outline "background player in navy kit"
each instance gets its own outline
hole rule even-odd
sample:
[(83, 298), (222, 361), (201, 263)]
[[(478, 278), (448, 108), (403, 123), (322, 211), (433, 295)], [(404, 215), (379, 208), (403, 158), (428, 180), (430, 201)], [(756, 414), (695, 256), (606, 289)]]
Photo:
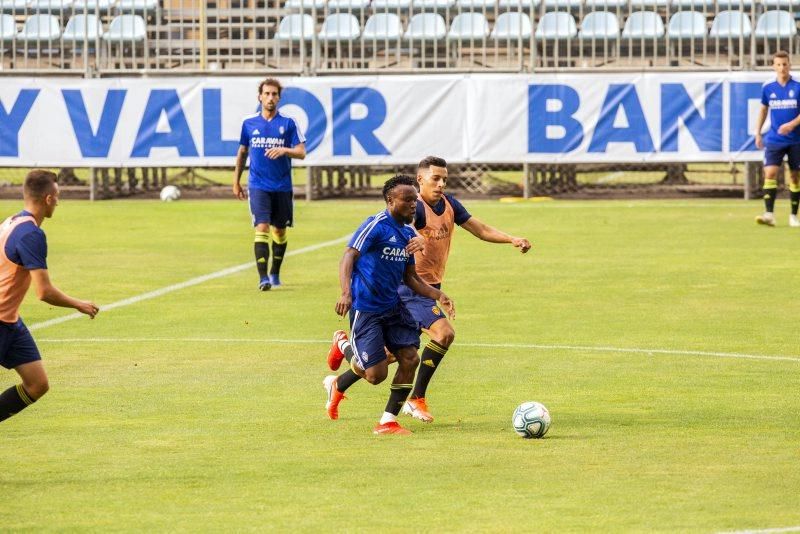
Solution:
[(59, 192), (55, 173), (36, 170), (27, 174), (23, 188), (24, 210), (4, 221), (0, 227), (0, 365), (8, 369), (15, 369), (23, 382), (0, 393), (0, 421), (7, 419), (36, 401), (48, 391), (49, 383), (38, 349), (30, 333), (19, 316), (18, 310), (32, 279), (36, 283), (37, 297), (50, 305), (73, 308), (93, 318), (100, 310), (94, 303), (73, 298), (63, 293), (51, 283), (46, 263), (47, 247), (45, 235), (40, 227), (45, 218), (51, 218), (58, 203)]
[[(761, 107), (756, 127), (755, 140), (757, 148), (765, 150), (764, 161), (764, 187), (765, 213), (756, 217), (756, 223), (775, 227), (774, 207), (777, 191), (777, 177), (783, 162), (784, 156), (788, 156), (790, 175), (789, 185), (791, 204), (791, 211), (789, 223), (790, 227), (800, 227), (800, 222), (797, 217), (798, 207), (800, 203), (800, 128), (800, 110), (797, 105), (800, 94), (800, 83), (790, 76), (790, 60), (787, 52), (779, 51), (773, 55), (773, 67), (777, 80), (763, 84)], [(771, 125), (769, 131), (762, 137), (761, 131), (769, 112)]]
[[(280, 284), (280, 269), (287, 246), (286, 228), (293, 225), (293, 204), (291, 158), (305, 159), (305, 137), (299, 132), (294, 120), (277, 112), (282, 88), (277, 80), (269, 78), (259, 84), (259, 100), (261, 104), (261, 113), (246, 118), (243, 122), (234, 173), (233, 192), (237, 198), (244, 200), (246, 196), (240, 184), (240, 179), (249, 153), (250, 165), (248, 177), (249, 204), (255, 230), (254, 247), (259, 279), (259, 289), (265, 291)], [(272, 263), (268, 270), (270, 250), (270, 226), (272, 237)]]
[(380, 384), (388, 375), (388, 364), (384, 346), (395, 355), (398, 365), (391, 387), (391, 394), (384, 413), (373, 432), (380, 434), (406, 434), (411, 433), (396, 422), (396, 417), (409, 395), (418, 363), (419, 331), (415, 321), (399, 298), (398, 289), (403, 283), (416, 293), (441, 303), (450, 314), (454, 313), (453, 304), (443, 292), (424, 283), (416, 273), (413, 256), (405, 250), (416, 231), (408, 224), (414, 221), (417, 196), (412, 177), (399, 175), (387, 181), (382, 189), (387, 209), (364, 222), (354, 234), (340, 262), (339, 276), (342, 293), (335, 306), (336, 313), (340, 315), (350, 312), (351, 338), (354, 353), (350, 369), (338, 377), (332, 376), (326, 378), (325, 386), (329, 393), (329, 404), (333, 395), (338, 395), (337, 404), (348, 386), (363, 377), (372, 384)]

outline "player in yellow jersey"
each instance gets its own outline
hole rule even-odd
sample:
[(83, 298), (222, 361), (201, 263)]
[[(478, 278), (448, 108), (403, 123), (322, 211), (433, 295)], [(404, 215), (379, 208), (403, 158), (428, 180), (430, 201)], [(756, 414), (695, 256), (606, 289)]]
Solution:
[[(526, 238), (515, 237), (488, 225), (470, 215), (460, 202), (445, 192), (448, 174), (446, 160), (430, 155), (420, 162), (416, 179), (419, 186), (419, 192), (414, 226), (425, 241), (424, 250), (415, 254), (417, 272), (424, 282), (440, 290), (444, 275), (455, 226), (460, 226), (481, 240), (494, 243), (511, 244), (525, 254), (532, 246)], [(420, 365), (413, 390), (409, 399), (403, 408), (403, 412), (425, 422), (433, 421), (426, 399), (427, 388), (435, 372), (453, 342), (455, 335), (453, 325), (433, 300), (415, 294), (402, 285), (399, 291), (401, 299), (419, 325), (431, 337), (420, 356)], [(336, 332), (328, 356), (329, 367), (336, 371), (344, 358), (350, 359), (352, 352), (346, 333), (340, 330)], [(338, 405), (343, 397), (343, 391), (337, 390), (337, 384), (351, 384), (354, 377), (340, 376), (340, 380), (326, 379), (324, 384), (328, 393), (327, 411), (331, 419), (338, 418)], [(353, 371), (345, 371), (344, 376)]]

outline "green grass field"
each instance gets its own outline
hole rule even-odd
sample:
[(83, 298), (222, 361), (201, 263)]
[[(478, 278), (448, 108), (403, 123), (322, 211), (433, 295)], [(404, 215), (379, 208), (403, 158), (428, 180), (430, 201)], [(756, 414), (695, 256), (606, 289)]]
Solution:
[[(708, 532), (800, 526), (800, 352), (797, 341), (797, 257), (800, 232), (786, 227), (787, 201), (780, 199), (780, 226), (771, 230), (752, 224), (761, 204), (738, 201), (653, 201), (517, 203), (467, 202), (470, 211), (486, 222), (531, 239), (535, 249), (524, 257), (510, 247), (486, 244), (461, 231), (454, 242), (445, 288), (457, 303), (456, 340), (428, 392), (436, 421), (431, 426), (403, 418), (414, 436), (373, 436), (371, 431), (388, 398), (388, 386), (353, 385), (335, 423), (325, 418), (323, 380), (331, 331), (346, 325), (334, 315), (341, 242), (305, 252), (303, 248), (343, 237), (382, 205), (379, 201), (298, 203), (283, 274), (285, 288), (260, 294), (254, 267), (85, 318), (37, 328), (37, 324), (72, 313), (28, 298), (22, 312), (42, 350), (51, 380), (51, 392), (30, 409), (1, 424), (0, 530), (225, 531), (685, 531)], [(50, 276), (62, 290), (106, 305), (251, 261), (252, 237), (246, 205), (231, 200), (165, 203), (146, 201), (64, 202), (47, 224)], [(510, 416), (517, 404), (530, 399), (545, 403), (552, 413), (553, 425), (544, 440), (522, 440), (511, 431)], [(0, 202), (4, 216), (17, 210), (20, 203)], [(3, 372), (1, 389), (17, 381), (13, 372)]]

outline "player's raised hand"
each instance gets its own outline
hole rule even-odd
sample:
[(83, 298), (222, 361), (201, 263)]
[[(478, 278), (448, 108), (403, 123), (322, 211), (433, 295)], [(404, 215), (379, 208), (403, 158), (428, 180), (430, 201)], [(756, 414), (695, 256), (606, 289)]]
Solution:
[(239, 183), (234, 183), (233, 186), (233, 192), (234, 196), (241, 200), (245, 200), (246, 199), (246, 195), (243, 189)]
[(410, 255), (419, 252), (424, 252), (425, 246), (425, 238), (421, 236), (412, 237), (404, 250)]
[(99, 307), (92, 302), (88, 301), (80, 301), (76, 307), (78, 311), (87, 315), (92, 319), (96, 316), (99, 311)]
[(352, 297), (349, 293), (341, 295), (337, 302), (335, 306), (335, 312), (340, 316), (344, 316), (350, 309), (352, 305)]
[(512, 242), (513, 246), (519, 248), (522, 254), (527, 253), (531, 249), (532, 245), (527, 239), (523, 238), (513, 237)]
[(444, 309), (448, 316), (450, 320), (455, 320), (455, 306), (453, 301), (447, 295), (442, 292), (438, 300), (441, 305)]

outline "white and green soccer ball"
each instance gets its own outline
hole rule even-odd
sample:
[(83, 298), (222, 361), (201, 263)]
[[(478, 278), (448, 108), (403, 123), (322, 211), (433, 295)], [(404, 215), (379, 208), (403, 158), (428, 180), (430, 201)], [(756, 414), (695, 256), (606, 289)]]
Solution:
[(524, 438), (542, 438), (547, 432), (551, 423), (551, 418), (549, 412), (545, 406), (538, 402), (531, 401), (523, 403), (516, 408), (512, 417), (512, 424), (515, 432), (520, 436)]
[(167, 185), (161, 190), (160, 195), (160, 199), (165, 202), (169, 202), (176, 201), (181, 198), (181, 193), (177, 186), (171, 185)]

